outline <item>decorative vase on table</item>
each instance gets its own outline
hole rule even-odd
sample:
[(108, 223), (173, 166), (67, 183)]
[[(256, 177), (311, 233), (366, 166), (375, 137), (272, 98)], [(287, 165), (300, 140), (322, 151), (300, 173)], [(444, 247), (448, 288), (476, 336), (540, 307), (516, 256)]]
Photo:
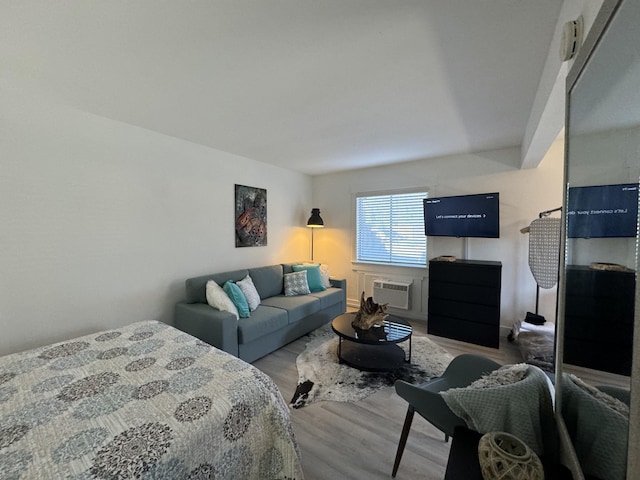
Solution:
[(515, 436), (505, 432), (491, 432), (482, 436), (478, 445), (478, 456), (482, 474), (485, 480), (544, 480), (544, 470), (541, 462), (537, 455), (523, 442)]

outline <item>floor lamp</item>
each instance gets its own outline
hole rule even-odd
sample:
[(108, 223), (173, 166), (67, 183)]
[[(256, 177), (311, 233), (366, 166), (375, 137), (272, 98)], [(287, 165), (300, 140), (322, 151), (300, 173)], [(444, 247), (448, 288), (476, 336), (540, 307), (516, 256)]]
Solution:
[(320, 215), (320, 210), (317, 208), (312, 208), (311, 215), (307, 223), (307, 227), (311, 228), (311, 260), (314, 261), (314, 230), (317, 228), (324, 228), (324, 222)]

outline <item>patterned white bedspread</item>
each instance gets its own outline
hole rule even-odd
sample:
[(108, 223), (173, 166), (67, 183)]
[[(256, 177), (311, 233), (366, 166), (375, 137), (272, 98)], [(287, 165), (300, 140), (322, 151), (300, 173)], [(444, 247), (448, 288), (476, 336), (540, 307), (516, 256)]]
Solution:
[(156, 321), (145, 321), (0, 358), (0, 479), (171, 479), (303, 479), (298, 448), (292, 432), (288, 409), (273, 381), (254, 367), (172, 327)]

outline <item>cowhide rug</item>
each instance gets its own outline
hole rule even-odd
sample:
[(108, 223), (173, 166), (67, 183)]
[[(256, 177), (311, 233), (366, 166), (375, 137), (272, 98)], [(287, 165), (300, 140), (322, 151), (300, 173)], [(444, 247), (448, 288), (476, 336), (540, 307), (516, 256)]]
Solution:
[[(338, 338), (328, 324), (309, 334), (309, 340), (304, 351), (296, 359), (299, 379), (296, 391), (290, 403), (291, 408), (300, 408), (322, 400), (329, 400), (343, 402), (354, 402), (365, 398), (382, 388), (391, 386), (399, 379), (412, 383), (419, 383), (442, 374), (453, 357), (444, 349), (425, 336), (413, 335), (411, 364), (406, 363), (393, 372), (363, 372), (338, 362), (337, 354)], [(408, 342), (403, 342), (399, 346), (408, 350)]]

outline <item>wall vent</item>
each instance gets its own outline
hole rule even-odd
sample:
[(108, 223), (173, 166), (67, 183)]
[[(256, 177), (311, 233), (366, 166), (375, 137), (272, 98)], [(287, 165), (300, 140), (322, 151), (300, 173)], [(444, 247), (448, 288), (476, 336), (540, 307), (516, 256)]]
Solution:
[(388, 306), (401, 309), (409, 310), (411, 307), (411, 294), (410, 296), (412, 282), (397, 281), (382, 279), (378, 279), (373, 281), (373, 299), (376, 303), (383, 304), (388, 303)]

